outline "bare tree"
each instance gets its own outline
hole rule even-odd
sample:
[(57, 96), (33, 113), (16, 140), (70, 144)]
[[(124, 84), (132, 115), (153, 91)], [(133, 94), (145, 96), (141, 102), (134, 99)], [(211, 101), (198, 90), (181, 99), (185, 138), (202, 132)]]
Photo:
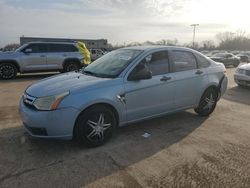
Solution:
[(204, 40), (206, 41), (202, 41), (201, 44), (202, 47), (200, 47), (204, 50), (210, 50), (215, 49), (215, 45), (214, 41), (210, 40)]
[(16, 43), (10, 43), (12, 44), (7, 44), (4, 48), (3, 47), (4, 51), (13, 51), (19, 47), (20, 47), (20, 45)]
[(226, 32), (217, 34), (216, 36), (219, 41), (220, 42), (218, 47), (219, 49), (230, 50), (250, 50), (250, 38), (248, 37), (247, 36), (246, 32), (242, 30), (239, 30), (235, 32)]

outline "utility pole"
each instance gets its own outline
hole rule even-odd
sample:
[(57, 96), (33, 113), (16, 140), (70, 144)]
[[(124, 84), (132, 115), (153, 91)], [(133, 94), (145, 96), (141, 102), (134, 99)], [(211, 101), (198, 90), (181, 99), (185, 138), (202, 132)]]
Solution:
[(198, 24), (192, 24), (189, 26), (193, 27), (193, 48), (195, 48), (195, 37), (196, 27), (200, 25)]

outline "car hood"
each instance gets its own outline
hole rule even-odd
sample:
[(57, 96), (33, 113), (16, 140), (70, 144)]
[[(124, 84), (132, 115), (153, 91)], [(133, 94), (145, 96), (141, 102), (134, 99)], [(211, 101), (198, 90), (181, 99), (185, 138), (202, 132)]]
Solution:
[(249, 70), (250, 70), (250, 63), (249, 63), (247, 64), (246, 64), (239, 66), (240, 69)]
[(19, 55), (19, 52), (0, 52), (0, 59), (2, 59), (5, 58), (3, 59), (16, 57)]
[(105, 86), (114, 84), (113, 79), (107, 78), (102, 78), (81, 74), (83, 73), (73, 72), (69, 72), (71, 73), (67, 73), (54, 76), (44, 79), (41, 80), (36, 83), (33, 84), (26, 89), (26, 93), (32, 96), (37, 97), (41, 97), (54, 95), (69, 91), (72, 93), (76, 92), (78, 90), (84, 91), (94, 89), (101, 87), (105, 87)]

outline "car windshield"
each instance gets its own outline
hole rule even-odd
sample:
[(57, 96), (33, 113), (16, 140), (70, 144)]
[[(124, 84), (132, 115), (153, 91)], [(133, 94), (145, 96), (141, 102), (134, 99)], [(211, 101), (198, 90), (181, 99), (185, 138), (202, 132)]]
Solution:
[(83, 74), (87, 74), (99, 77), (103, 77), (114, 78), (118, 76), (127, 66), (130, 62), (142, 52), (142, 50), (130, 49), (120, 49), (113, 51), (106, 54), (89, 65), (82, 71)]
[(15, 50), (15, 52), (19, 52), (20, 51), (28, 45), (29, 44), (25, 44), (21, 46)]

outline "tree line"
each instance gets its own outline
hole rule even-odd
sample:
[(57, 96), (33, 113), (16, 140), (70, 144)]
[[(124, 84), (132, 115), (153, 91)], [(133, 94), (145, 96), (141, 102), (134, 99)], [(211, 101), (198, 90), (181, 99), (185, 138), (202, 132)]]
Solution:
[(192, 42), (184, 44), (180, 44), (177, 39), (171, 40), (165, 40), (165, 39), (158, 41), (154, 42), (150, 41), (146, 41), (141, 43), (137, 42), (135, 42), (125, 45), (116, 45), (114, 46), (115, 48), (132, 46), (151, 45), (159, 45), (178, 46), (182, 46), (192, 48), (199, 50), (231, 50), (246, 51), (250, 51), (250, 35), (248, 34), (244, 31), (239, 30), (235, 32), (226, 31), (228, 32), (217, 33), (216, 38), (218, 42), (217, 44), (212, 40), (206, 40), (199, 42), (194, 42), (194, 47)]
[[(197, 41), (194, 46), (192, 42), (184, 44), (180, 44), (177, 39), (169, 40), (171, 39), (164, 39), (157, 41), (134, 42), (127, 44), (124, 43), (123, 45), (115, 44), (117, 45), (111, 45), (112, 48), (115, 49), (123, 47), (137, 46), (150, 45), (158, 45), (179, 46), (183, 46), (191, 48), (194, 48), (198, 50), (233, 50), (246, 51), (250, 51), (250, 35), (248, 34), (244, 31), (239, 30), (235, 32), (230, 32), (230, 31), (219, 33), (215, 36), (218, 41), (217, 45), (213, 40), (205, 40), (201, 42), (197, 43)], [(1, 51), (9, 51), (14, 50), (20, 46), (19, 44), (15, 43), (11, 44), (9, 44), (4, 47)]]

